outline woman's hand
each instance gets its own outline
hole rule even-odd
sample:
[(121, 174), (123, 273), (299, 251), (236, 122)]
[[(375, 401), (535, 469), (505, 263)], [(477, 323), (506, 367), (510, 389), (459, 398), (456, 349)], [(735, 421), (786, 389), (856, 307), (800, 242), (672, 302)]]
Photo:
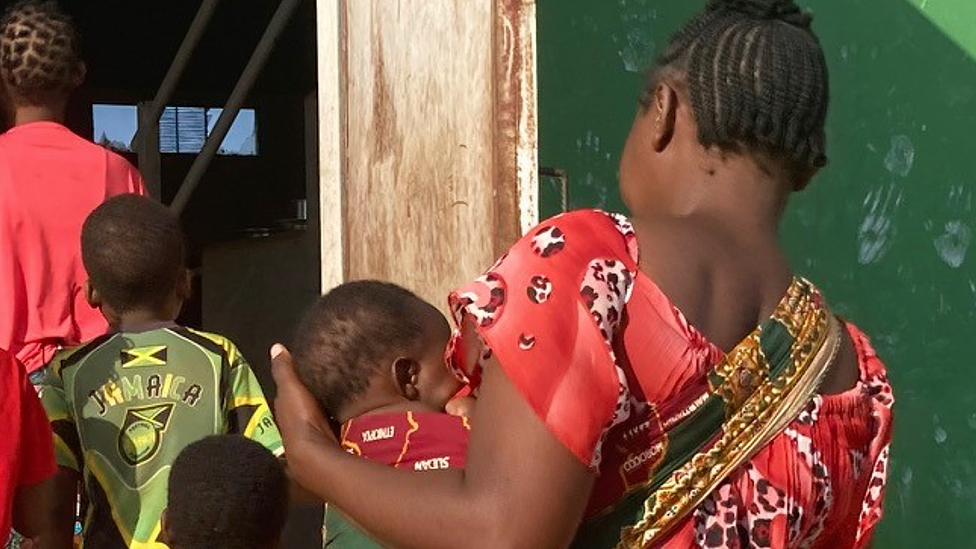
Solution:
[(302, 465), (326, 452), (340, 451), (337, 440), (328, 421), (317, 402), (298, 377), (295, 371), (290, 353), (283, 345), (277, 344), (271, 348), (272, 366), (272, 373), (277, 389), (275, 401), (275, 418), (283, 439), (289, 471), (300, 483), (306, 484), (303, 473), (308, 473)]

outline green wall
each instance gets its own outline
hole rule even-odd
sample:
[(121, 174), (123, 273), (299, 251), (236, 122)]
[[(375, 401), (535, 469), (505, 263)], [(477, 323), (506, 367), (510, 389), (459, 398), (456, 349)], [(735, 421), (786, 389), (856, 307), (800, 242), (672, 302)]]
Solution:
[[(976, 547), (971, 530), (976, 514), (976, 392), (970, 384), (976, 379), (976, 279), (970, 245), (976, 224), (973, 213), (976, 167), (976, 1), (967, 0), (808, 0), (830, 64), (832, 99), (829, 121), (830, 164), (808, 191), (794, 198), (785, 227), (785, 240), (798, 271), (817, 281), (840, 312), (855, 319), (870, 335), (887, 364), (897, 393), (896, 430), (885, 518), (876, 548)], [(563, 168), (570, 172), (570, 207), (622, 208), (616, 186), (616, 167), (642, 85), (642, 67), (675, 27), (702, 4), (702, 0), (539, 0), (540, 159), (543, 166)], [(558, 211), (558, 195), (549, 181), (542, 182), (542, 215)]]

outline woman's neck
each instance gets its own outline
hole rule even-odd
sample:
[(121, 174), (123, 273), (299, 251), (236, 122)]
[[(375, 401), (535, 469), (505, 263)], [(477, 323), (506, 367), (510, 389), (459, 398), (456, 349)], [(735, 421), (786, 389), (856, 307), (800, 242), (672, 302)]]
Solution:
[(765, 172), (749, 159), (740, 157), (735, 160), (724, 160), (725, 167), (710, 173), (702, 173), (699, 177), (675, 184), (681, 189), (666, 212), (660, 212), (665, 217), (712, 222), (724, 231), (731, 231), (748, 240), (775, 238), (790, 194), (790, 186), (771, 174)]

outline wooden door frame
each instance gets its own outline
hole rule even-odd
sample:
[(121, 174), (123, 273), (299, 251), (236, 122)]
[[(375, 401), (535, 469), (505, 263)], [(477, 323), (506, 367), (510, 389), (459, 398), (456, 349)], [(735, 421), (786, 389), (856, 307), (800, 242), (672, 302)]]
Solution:
[[(536, 6), (534, 0), (491, 0), (493, 4), (493, 66), (494, 114), (493, 183), (497, 205), (492, 226), (482, 228), (490, 236), (496, 256), (505, 252), (524, 232), (538, 222), (538, 156), (536, 64)], [(346, 31), (343, 17), (345, 0), (317, 0), (318, 155), (321, 273), (321, 291), (326, 291), (347, 280), (348, 270), (345, 197), (343, 189), (347, 174), (345, 141), (347, 132), (346, 92), (347, 72)]]

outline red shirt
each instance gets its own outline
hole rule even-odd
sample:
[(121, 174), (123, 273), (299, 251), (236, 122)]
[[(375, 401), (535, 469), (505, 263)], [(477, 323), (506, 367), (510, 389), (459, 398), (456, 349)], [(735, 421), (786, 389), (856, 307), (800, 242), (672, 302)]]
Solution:
[(47, 418), (35, 391), (28, 382), (25, 370), (12, 356), (0, 349), (0, 439), (0, 545), (7, 540), (11, 527), (13, 498), (17, 487), (39, 483), (56, 473), (51, 432)]
[(371, 414), (351, 419), (342, 426), (341, 446), (351, 453), (391, 466), (419, 471), (464, 467), (470, 427), (466, 418), (435, 412), (414, 411)]
[(88, 214), (107, 198), (118, 194), (131, 193), (146, 194), (138, 171), (122, 157), (76, 135), (62, 125), (52, 122), (36, 122), (15, 127), (0, 136), (0, 258), (0, 347), (9, 350), (32, 372), (49, 361), (59, 346), (74, 345), (103, 334), (108, 326), (99, 312), (85, 302), (83, 284), (87, 277), (81, 260), (80, 245), (81, 227)]

